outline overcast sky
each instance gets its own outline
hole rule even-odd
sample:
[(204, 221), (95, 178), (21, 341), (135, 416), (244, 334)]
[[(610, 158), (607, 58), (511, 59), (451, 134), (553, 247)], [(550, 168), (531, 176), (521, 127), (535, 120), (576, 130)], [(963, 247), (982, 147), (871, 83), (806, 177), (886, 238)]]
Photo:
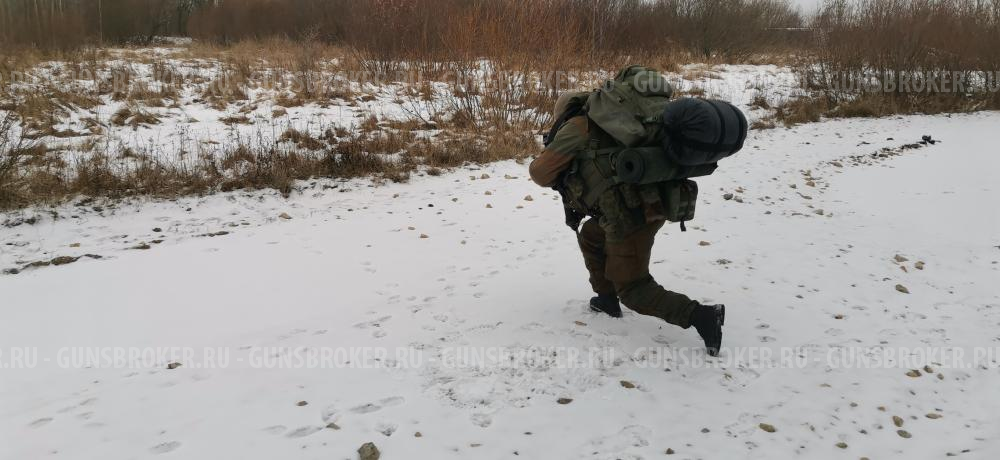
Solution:
[(809, 13), (815, 11), (817, 7), (821, 2), (821, 0), (791, 0), (795, 3), (799, 5), (802, 9), (804, 13)]

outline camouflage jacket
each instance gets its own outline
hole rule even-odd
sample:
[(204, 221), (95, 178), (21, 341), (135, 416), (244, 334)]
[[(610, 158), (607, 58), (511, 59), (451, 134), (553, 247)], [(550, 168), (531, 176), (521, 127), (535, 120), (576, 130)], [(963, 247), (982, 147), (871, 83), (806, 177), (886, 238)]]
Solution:
[[(575, 174), (566, 177), (563, 173), (573, 167), (580, 154), (588, 149), (590, 139), (589, 124), (586, 116), (578, 116), (567, 121), (557, 133), (553, 140), (530, 165), (529, 170), (532, 180), (542, 187), (562, 186), (574, 198), (579, 198), (585, 191), (586, 184)], [(635, 186), (621, 184), (610, 188), (600, 195), (594, 209), (580, 210), (593, 217), (599, 218), (599, 223), (606, 233), (609, 240), (620, 240), (648, 222), (647, 221)]]

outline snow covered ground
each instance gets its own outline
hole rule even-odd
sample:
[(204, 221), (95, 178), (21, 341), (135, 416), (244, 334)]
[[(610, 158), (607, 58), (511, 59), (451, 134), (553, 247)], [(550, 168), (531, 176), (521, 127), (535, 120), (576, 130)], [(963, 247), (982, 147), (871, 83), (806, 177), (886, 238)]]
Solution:
[[(58, 218), (30, 211), (5, 215), (0, 232), (0, 269), (92, 254), (65, 265), (36, 267), (0, 277), (0, 434), (0, 458), (356, 458), (359, 445), (373, 441), (385, 458), (939, 458), (996, 458), (1000, 453), (1000, 352), (1000, 231), (998, 159), (991, 139), (1000, 113), (834, 121), (752, 133), (747, 149), (704, 180), (697, 218), (686, 234), (666, 226), (653, 253), (652, 273), (669, 288), (729, 306), (722, 358), (705, 360), (697, 335), (633, 313), (616, 320), (589, 313), (586, 274), (554, 193), (533, 186), (522, 163), (506, 162), (376, 187), (364, 181), (307, 183), (288, 200), (269, 192), (232, 192), (209, 197), (61, 207)], [(952, 350), (927, 360), (866, 367), (852, 358), (885, 356), (877, 350)], [(174, 347), (189, 355), (150, 358), (131, 369), (95, 352)], [(462, 359), (480, 350), (519, 358), (515, 364), (474, 366)], [(920, 148), (901, 148), (927, 134), (943, 142)], [(963, 349), (965, 360), (948, 360)]]

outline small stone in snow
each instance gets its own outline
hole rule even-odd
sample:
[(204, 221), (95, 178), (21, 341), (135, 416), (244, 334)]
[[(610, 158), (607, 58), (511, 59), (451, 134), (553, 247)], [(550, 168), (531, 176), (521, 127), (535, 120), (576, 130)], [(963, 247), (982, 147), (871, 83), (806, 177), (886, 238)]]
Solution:
[(340, 430), (341, 428), (340, 426), (333, 422), (331, 422), (326, 425), (326, 428), (334, 430)]
[(77, 261), (80, 257), (61, 256), (55, 258), (50, 261), (51, 264), (57, 266), (69, 264)]
[(845, 449), (848, 447), (847, 443), (843, 442), (838, 442), (835, 446), (841, 449)]
[(727, 193), (723, 195), (724, 200), (731, 200), (734, 198), (734, 194), (730, 193)]
[(710, 242), (706, 241), (700, 241), (699, 244), (699, 246), (710, 246), (711, 244)]
[(635, 384), (625, 380), (623, 380), (619, 382), (621, 386), (627, 389), (632, 389), (636, 388)]
[(287, 220), (291, 220), (292, 218), (290, 215), (284, 212), (283, 212), (277, 216), (281, 219)]
[(894, 256), (894, 260), (898, 263), (903, 263), (908, 261), (909, 259), (901, 255), (898, 254)]
[(167, 369), (172, 370), (182, 366), (182, 364), (180, 363), (174, 362), (167, 364)]
[(773, 433), (776, 432), (776, 428), (772, 425), (765, 423), (759, 423), (759, 428), (764, 431), (769, 433)]
[(486, 206), (487, 209), (491, 209), (493, 208), (491, 204), (487, 203)]
[(919, 370), (914, 370), (907, 371), (906, 375), (912, 378), (916, 378), (921, 376), (922, 375)]
[(162, 229), (158, 227), (157, 228), (153, 228), (152, 231), (154, 232), (158, 232), (156, 233), (162, 232)]
[(711, 431), (707, 428), (703, 428), (699, 431), (701, 431), (701, 433), (708, 433)]
[(380, 456), (380, 453), (376, 446), (371, 442), (367, 442), (360, 447), (357, 451), (361, 460), (379, 460)]
[(427, 239), (430, 237), (426, 234), (420, 234), (419, 238), (422, 239)]
[(904, 286), (900, 284), (896, 284), (895, 288), (898, 292), (906, 294), (910, 294), (910, 291)]
[(527, 195), (526, 197), (525, 195), (524, 201), (529, 201), (529, 202), (534, 200), (532, 196), (531, 195)]
[(908, 431), (904, 430), (897, 430), (897, 434), (901, 437), (905, 439), (908, 439), (912, 437), (912, 436)]
[(915, 263), (914, 267), (918, 270), (924, 270), (925, 266), (925, 264), (923, 261), (919, 261)]
[(300, 407), (308, 405), (308, 402), (303, 400), (296, 403), (296, 405)]
[(484, 179), (489, 179), (490, 177), (489, 175), (484, 173), (480, 177), (480, 179), (486, 180)]
[(571, 398), (564, 398), (566, 397), (557, 399), (557, 403), (563, 405), (565, 405), (570, 403), (574, 400)]
[(940, 414), (934, 413), (928, 413), (927, 415), (926, 413), (926, 418), (931, 419), (938, 419), (942, 417)]
[(414, 437), (415, 437), (419, 438), (423, 436), (421, 432), (418, 431), (414, 433)]
[(671, 448), (667, 448), (665, 452), (666, 455), (671, 455), (675, 454), (675, 451)]
[(896, 427), (902, 427), (904, 423), (904, 420), (900, 417), (896, 415), (895, 414), (892, 418), (893, 422)]

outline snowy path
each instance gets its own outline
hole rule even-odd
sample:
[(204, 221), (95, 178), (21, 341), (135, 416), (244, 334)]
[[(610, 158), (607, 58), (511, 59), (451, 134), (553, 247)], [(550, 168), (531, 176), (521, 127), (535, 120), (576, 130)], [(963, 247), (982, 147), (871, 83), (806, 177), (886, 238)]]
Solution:
[[(324, 191), (322, 181), (288, 202), (268, 194), (235, 193), (173, 202), (61, 209), (62, 220), (39, 216), (35, 223), (0, 228), (0, 270), (59, 256), (101, 255), (64, 266), (36, 268), (0, 277), (0, 363), (11, 364), (13, 347), (37, 347), (38, 363), (34, 369), (0, 369), (0, 458), (356, 458), (358, 445), (373, 440), (386, 458), (660, 458), (670, 449), (679, 458), (936, 458), (948, 454), (985, 459), (1000, 455), (1000, 376), (995, 355), (990, 366), (962, 369), (942, 367), (908, 376), (909, 367), (861, 369), (832, 366), (823, 359), (793, 368), (765, 369), (731, 359), (710, 367), (682, 361), (646, 364), (640, 358), (653, 347), (699, 347), (698, 336), (631, 313), (623, 321), (599, 317), (586, 310), (587, 276), (553, 193), (532, 186), (524, 165), (508, 162), (378, 188), (352, 181)], [(837, 121), (755, 133), (745, 152), (725, 162), (717, 175), (699, 181), (702, 191), (697, 217), (687, 234), (666, 226), (654, 252), (653, 274), (671, 289), (729, 305), (724, 349), (794, 349), (822, 359), (839, 347), (1000, 347), (1000, 215), (994, 206), (1000, 196), (995, 174), (1000, 162), (989, 138), (1000, 124), (1000, 113)], [(238, 361), (261, 347), (414, 349), (423, 359), (417, 368), (258, 369)], [(169, 347), (230, 349), (233, 362), (226, 368), (197, 369), (197, 361), (169, 371), (163, 361), (148, 369), (60, 369), (63, 347)], [(459, 369), (444, 359), (457, 347), (561, 347), (618, 351), (599, 366)], [(857, 163), (850, 158), (917, 141), (925, 133), (945, 142)], [(31, 216), (7, 216), (8, 224)]]

